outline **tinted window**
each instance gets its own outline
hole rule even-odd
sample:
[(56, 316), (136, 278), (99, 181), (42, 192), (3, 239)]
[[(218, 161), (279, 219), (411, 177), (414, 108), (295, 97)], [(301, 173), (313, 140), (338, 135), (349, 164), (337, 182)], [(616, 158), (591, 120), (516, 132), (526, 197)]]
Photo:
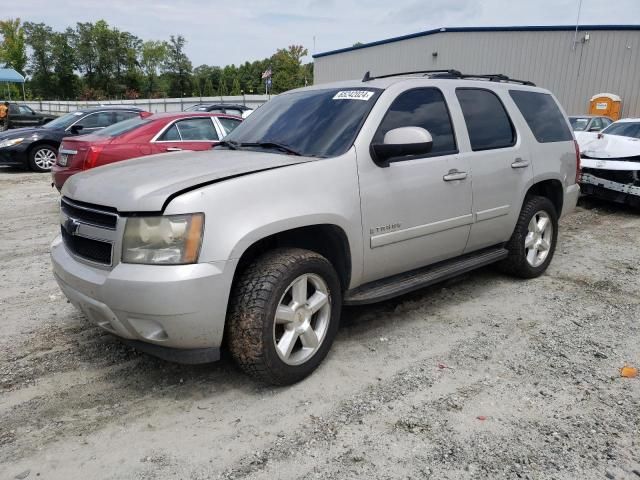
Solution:
[(180, 141), (181, 139), (180, 134), (175, 124), (169, 128), (169, 129), (164, 132), (162, 136), (157, 140), (161, 141)]
[(24, 115), (31, 115), (34, 113), (32, 109), (25, 105), (21, 105), (19, 106), (20, 112)]
[(209, 117), (205, 118), (195, 118), (183, 120), (176, 123), (181, 137), (183, 141), (217, 140), (219, 139), (212, 121)]
[(558, 106), (552, 96), (548, 94), (537, 92), (518, 90), (510, 90), (510, 94), (538, 142), (545, 143), (564, 141), (569, 141), (573, 139), (572, 133), (569, 129), (564, 117)]
[(12, 114), (17, 115), (21, 113), (19, 108), (18, 105), (14, 104), (9, 104), (9, 112), (10, 116)]
[(611, 135), (626, 136), (624, 137), (639, 138), (640, 140), (640, 122), (618, 122), (612, 124), (601, 132)]
[(78, 120), (85, 113), (82, 111), (78, 111), (69, 113), (50, 122), (41, 127), (47, 129), (65, 129)]
[(231, 133), (241, 122), (242, 121), (230, 118), (220, 117), (218, 119), (222, 125), (226, 133), (227, 134)]
[(589, 118), (575, 117), (569, 117), (569, 120), (573, 130), (576, 131), (584, 131), (589, 123)]
[(118, 123), (116, 123), (99, 131), (94, 133), (94, 135), (104, 137), (114, 137), (134, 130), (138, 128), (151, 122), (152, 120), (143, 119), (138, 116)]
[(128, 111), (116, 111), (114, 112), (115, 118), (115, 122), (119, 122), (130, 119), (135, 117), (139, 117), (139, 113), (138, 112)]
[[(334, 157), (345, 153), (353, 144), (355, 138), (382, 90), (358, 86), (353, 88), (313, 89), (281, 94), (270, 100), (244, 120), (225, 140), (236, 142), (241, 149), (243, 143), (255, 144), (273, 142), (284, 145), (306, 156)], [(281, 152), (265, 147), (247, 147), (246, 148), (263, 148), (276, 153)]]
[(112, 116), (112, 112), (99, 112), (88, 115), (79, 121), (77, 125), (82, 125), (84, 129), (105, 127), (110, 125), (113, 123)]
[(486, 89), (456, 89), (456, 94), (462, 110), (470, 139), (472, 151), (477, 151), (509, 147), (515, 144), (515, 132), (512, 124), (502, 103), (495, 93)]
[(452, 153), (457, 151), (451, 120), (444, 98), (440, 90), (433, 88), (424, 88), (407, 91), (397, 97), (390, 107), (373, 139), (373, 143), (383, 143), (385, 134), (390, 130), (401, 127), (412, 126), (421, 127), (429, 131), (433, 139), (433, 145), (430, 155)]

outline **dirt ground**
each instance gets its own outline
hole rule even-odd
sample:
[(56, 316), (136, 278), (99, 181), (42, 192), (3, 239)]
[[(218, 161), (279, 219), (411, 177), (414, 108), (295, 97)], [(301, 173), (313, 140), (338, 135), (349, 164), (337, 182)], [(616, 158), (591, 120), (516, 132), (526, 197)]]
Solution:
[(374, 306), (345, 309), (339, 335), (327, 359), (314, 375), (293, 387), (269, 388), (246, 377), (228, 360), (198, 367), (175, 365), (138, 353), (85, 321), (62, 296), (51, 275), (47, 248), (58, 229), (57, 196), (48, 176), (0, 168), (0, 479), (183, 479), (236, 478), (259, 479), (450, 479), (505, 478), (560, 479), (640, 479), (640, 379), (620, 378), (619, 369), (626, 363), (640, 367), (640, 212), (590, 200), (562, 222), (558, 251), (547, 274), (532, 281), (513, 280), (488, 267), (442, 285)]

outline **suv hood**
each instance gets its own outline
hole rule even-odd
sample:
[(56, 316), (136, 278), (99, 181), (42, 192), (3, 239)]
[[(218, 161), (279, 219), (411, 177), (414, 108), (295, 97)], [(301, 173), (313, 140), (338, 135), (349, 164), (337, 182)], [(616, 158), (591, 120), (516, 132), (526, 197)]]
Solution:
[(200, 152), (181, 152), (153, 155), (95, 168), (72, 176), (63, 186), (62, 195), (74, 200), (102, 206), (114, 207), (120, 212), (158, 212), (163, 210), (165, 202), (171, 195), (231, 177), (318, 160), (314, 157), (302, 157), (283, 154), (248, 151), (209, 150)]

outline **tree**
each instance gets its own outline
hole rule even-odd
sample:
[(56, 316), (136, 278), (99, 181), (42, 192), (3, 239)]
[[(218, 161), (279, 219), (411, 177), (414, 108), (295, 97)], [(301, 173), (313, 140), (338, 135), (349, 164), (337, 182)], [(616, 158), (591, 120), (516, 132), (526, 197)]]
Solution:
[(140, 54), (141, 58), (140, 65), (146, 77), (146, 91), (150, 95), (158, 89), (157, 78), (159, 72), (159, 68), (166, 62), (168, 50), (167, 42), (157, 41), (147, 41), (142, 44)]
[(233, 82), (232, 86), (231, 95), (237, 96), (242, 94), (242, 90), (240, 84), (239, 77), (236, 76)]
[(31, 75), (31, 80), (30, 84), (31, 88), (36, 95), (45, 98), (55, 96), (57, 94), (51, 69), (52, 61), (52, 46), (53, 30), (48, 26), (43, 23), (37, 23), (26, 22), (24, 28), (27, 45), (31, 48), (32, 52), (28, 66), (29, 68), (27, 72)]
[(304, 86), (304, 76), (301, 67), (301, 59), (308, 54), (308, 50), (300, 45), (292, 45), (285, 49), (279, 49), (271, 58), (273, 73), (273, 84), (272, 88), (274, 93), (278, 93), (298, 87)]
[(168, 45), (168, 50), (166, 59), (164, 65), (165, 71), (168, 75), (170, 80), (170, 86), (169, 95), (177, 97), (182, 97), (186, 92), (190, 90), (190, 78), (192, 70), (192, 65), (189, 59), (185, 53), (184, 48), (186, 41), (182, 35), (175, 36), (171, 35)]
[(75, 73), (77, 62), (73, 46), (76, 42), (75, 33), (70, 27), (64, 33), (53, 33), (51, 37), (51, 49), (53, 66), (53, 70), (55, 74), (57, 96), (67, 99), (75, 99), (79, 91), (79, 80)]
[(27, 62), (27, 58), (24, 27), (22, 27), (20, 18), (0, 21), (0, 34), (2, 37), (2, 41), (0, 44), (0, 62), (4, 63), (6, 67), (14, 69), (24, 75)]

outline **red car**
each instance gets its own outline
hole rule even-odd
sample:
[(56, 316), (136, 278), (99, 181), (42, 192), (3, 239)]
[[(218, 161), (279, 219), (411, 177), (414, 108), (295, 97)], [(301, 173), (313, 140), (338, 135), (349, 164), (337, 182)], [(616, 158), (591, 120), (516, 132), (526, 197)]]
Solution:
[(74, 174), (96, 167), (133, 158), (154, 154), (184, 150), (207, 150), (218, 144), (221, 138), (227, 135), (242, 121), (241, 117), (203, 112), (183, 112), (154, 114), (143, 118), (138, 117), (120, 122), (88, 135), (65, 138), (60, 146), (56, 163), (52, 168), (53, 183), (59, 191), (67, 179)]

